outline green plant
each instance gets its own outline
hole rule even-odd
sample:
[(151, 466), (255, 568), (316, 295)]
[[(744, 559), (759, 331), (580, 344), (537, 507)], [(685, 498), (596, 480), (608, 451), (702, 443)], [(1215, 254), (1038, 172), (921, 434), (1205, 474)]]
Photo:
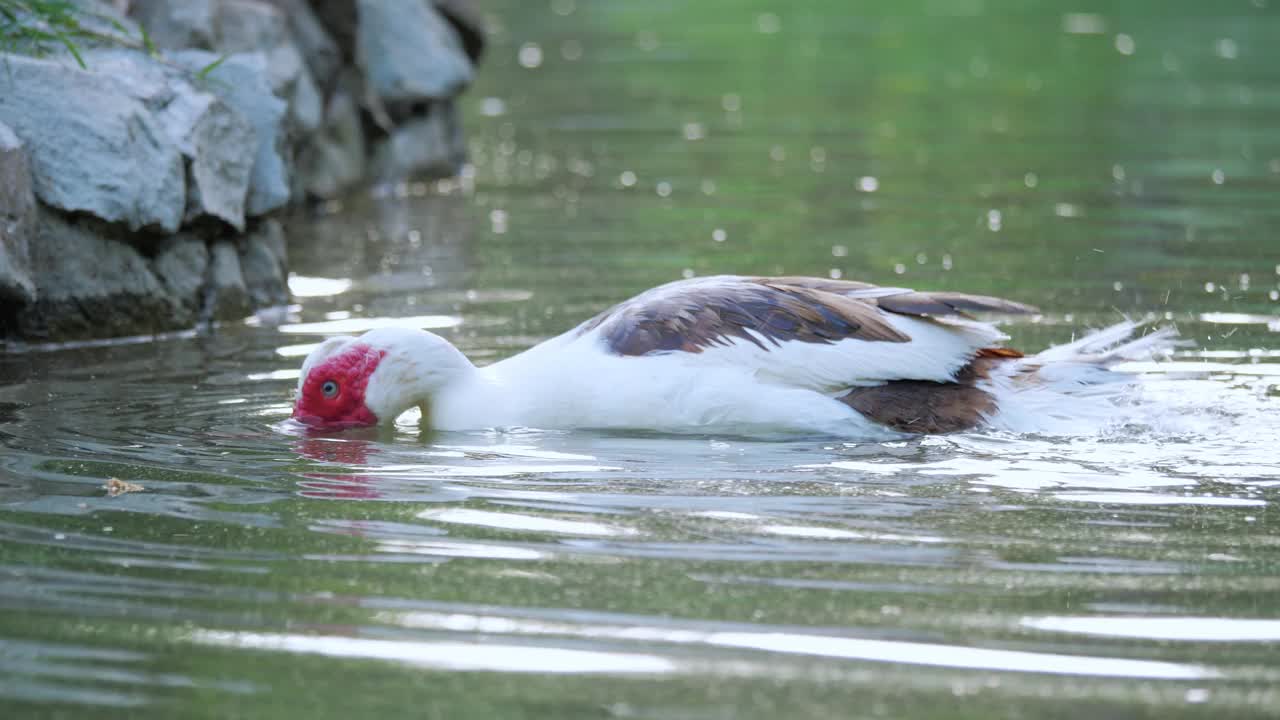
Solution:
[(46, 51), (49, 44), (57, 44), (66, 48), (83, 69), (85, 64), (75, 41), (98, 35), (85, 29), (77, 17), (81, 11), (76, 5), (66, 0), (0, 0), (0, 50), (28, 49), (38, 52)]

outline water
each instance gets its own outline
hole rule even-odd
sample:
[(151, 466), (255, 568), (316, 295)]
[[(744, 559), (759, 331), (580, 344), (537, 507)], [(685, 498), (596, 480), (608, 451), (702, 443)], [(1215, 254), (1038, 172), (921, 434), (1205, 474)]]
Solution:
[[(1280, 709), (1280, 519), (1280, 278), (1279, 274), (1280, 74), (1269, 50), (1280, 24), (1269, 3), (1133, 3), (1128, 15), (1095, 15), (1075, 5), (936, 2), (849, 14), (846, 4), (501, 2), (489, 3), (496, 36), (481, 82), (468, 99), (475, 171), (456, 183), (404, 185), (332, 205), (289, 223), (297, 305), (283, 316), (162, 342), (0, 354), (0, 705), (6, 717), (615, 717), (619, 718), (1265, 716)], [(1149, 371), (1150, 419), (1099, 437), (1033, 437), (978, 433), (889, 443), (527, 431), (429, 435), (412, 426), (306, 438), (283, 425), (300, 359), (321, 337), (395, 319), (445, 333), (481, 363), (519, 351), (631, 293), (689, 272), (807, 273), (1002, 295), (1043, 306), (1045, 317), (1008, 326), (1018, 346), (1032, 351), (1128, 314), (1175, 324), (1196, 344)]]

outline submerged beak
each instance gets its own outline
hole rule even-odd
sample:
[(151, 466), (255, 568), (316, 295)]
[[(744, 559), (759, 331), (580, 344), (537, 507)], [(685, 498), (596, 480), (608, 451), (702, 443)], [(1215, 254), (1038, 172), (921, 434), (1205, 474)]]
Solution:
[(362, 408), (362, 412), (355, 414), (357, 416), (334, 420), (328, 420), (317, 415), (306, 413), (296, 406), (291, 414), (292, 419), (310, 428), (320, 430), (340, 430), (352, 428), (373, 426), (377, 424), (377, 418), (366, 408)]

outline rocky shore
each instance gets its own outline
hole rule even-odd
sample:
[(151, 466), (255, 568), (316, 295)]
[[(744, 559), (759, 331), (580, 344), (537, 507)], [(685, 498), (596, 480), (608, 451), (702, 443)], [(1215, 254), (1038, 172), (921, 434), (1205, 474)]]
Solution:
[(82, 24), (93, 33), (76, 51), (0, 53), (0, 342), (73, 340), (175, 331), (243, 317), (257, 309), (288, 302), (287, 261), (280, 215), (292, 206), (339, 195), (365, 183), (456, 172), (465, 152), (454, 100), (469, 84), (484, 46), (480, 17), (468, 0), (80, 0)]

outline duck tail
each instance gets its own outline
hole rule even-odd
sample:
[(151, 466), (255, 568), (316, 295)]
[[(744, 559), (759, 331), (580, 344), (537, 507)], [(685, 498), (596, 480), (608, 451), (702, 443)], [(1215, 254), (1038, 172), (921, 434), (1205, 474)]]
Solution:
[(1126, 320), (1067, 343), (1051, 347), (1035, 355), (1010, 360), (993, 369), (984, 388), (995, 397), (997, 410), (989, 420), (991, 427), (1020, 432), (1070, 433), (1096, 432), (1126, 421), (1130, 417), (1141, 383), (1140, 375), (1118, 368), (1122, 363), (1166, 355), (1174, 348), (1182, 344), (1174, 327), (1162, 327), (1139, 337), (1133, 336), (1144, 323)]

